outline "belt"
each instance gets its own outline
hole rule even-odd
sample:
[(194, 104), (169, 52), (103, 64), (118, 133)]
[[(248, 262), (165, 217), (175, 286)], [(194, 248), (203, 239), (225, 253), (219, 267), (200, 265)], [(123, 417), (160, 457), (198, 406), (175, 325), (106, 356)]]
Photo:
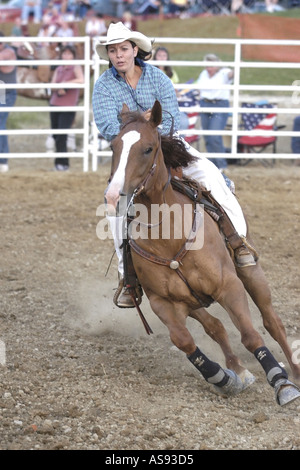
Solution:
[(211, 103), (216, 103), (224, 100), (221, 99), (215, 99), (209, 100), (211, 99), (204, 98), (203, 101)]

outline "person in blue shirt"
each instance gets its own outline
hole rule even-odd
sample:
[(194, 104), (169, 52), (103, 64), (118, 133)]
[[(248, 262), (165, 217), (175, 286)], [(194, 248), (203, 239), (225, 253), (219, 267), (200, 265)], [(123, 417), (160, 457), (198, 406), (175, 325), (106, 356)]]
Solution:
[[(132, 112), (138, 110), (149, 120), (151, 111), (156, 99), (162, 104), (163, 116), (160, 131), (165, 135), (172, 133), (176, 134), (180, 125), (180, 113), (174, 87), (171, 81), (163, 71), (156, 67), (145, 62), (152, 57), (152, 41), (140, 32), (130, 30), (120, 22), (109, 26), (106, 40), (100, 38), (95, 50), (101, 58), (109, 61), (109, 68), (97, 79), (93, 92), (92, 102), (95, 122), (100, 133), (106, 140), (110, 141), (120, 133), (120, 115), (124, 102)], [(197, 157), (195, 162), (183, 169), (184, 176), (192, 178), (211, 191), (212, 195), (223, 208), (234, 227), (237, 235), (241, 240), (247, 237), (247, 225), (241, 208), (236, 198), (227, 185), (223, 176), (217, 167), (194, 148), (185, 142), (186, 147), (191, 154)], [(122, 284), (124, 272), (122, 251), (120, 247), (123, 241), (120, 237), (123, 218), (107, 216), (109, 220), (119, 262), (118, 268), (120, 281), (119, 289)], [(243, 267), (257, 264), (254, 255), (242, 241), (240, 246), (234, 250), (234, 256), (237, 266)], [(123, 291), (116, 302), (119, 307), (134, 307), (133, 302), (129, 294)]]

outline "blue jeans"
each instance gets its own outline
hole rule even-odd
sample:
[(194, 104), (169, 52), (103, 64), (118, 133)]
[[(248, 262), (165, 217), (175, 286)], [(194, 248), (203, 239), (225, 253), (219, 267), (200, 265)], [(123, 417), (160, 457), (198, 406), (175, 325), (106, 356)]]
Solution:
[(39, 5), (31, 6), (27, 5), (23, 5), (21, 16), (22, 21), (27, 22), (28, 22), (28, 19), (31, 12), (33, 12), (35, 22), (40, 22), (42, 17), (42, 13), (41, 6)]
[[(1, 112), (1, 107), (12, 106), (14, 106), (16, 100), (17, 94), (16, 90), (5, 90), (6, 94), (5, 95), (5, 104), (0, 104), (0, 130), (6, 130), (7, 118), (8, 120), (9, 113), (7, 112)], [(8, 136), (6, 135), (0, 135), (0, 154), (3, 153), (9, 153)], [(0, 158), (0, 164), (7, 164), (8, 160), (7, 158)]]
[[(70, 129), (72, 125), (75, 118), (76, 112), (50, 112), (51, 127), (55, 132), (55, 129)], [(56, 134), (53, 131), (53, 136), (55, 143), (56, 152), (62, 153), (67, 153), (67, 134)], [(60, 157), (55, 159), (55, 165), (60, 164), (69, 166), (69, 160), (67, 157), (63, 158), (64, 157)]]
[[(228, 119), (229, 113), (215, 113), (213, 112), (209, 113), (200, 113), (202, 129), (205, 130), (224, 130)], [(223, 142), (223, 137), (216, 135), (205, 135), (204, 138), (206, 149), (208, 153), (226, 153), (225, 148)], [(201, 99), (200, 104), (201, 107), (210, 107), (214, 108), (225, 107), (229, 107), (229, 100), (216, 100), (216, 102), (212, 102)], [(211, 158), (210, 160), (219, 168), (227, 168), (227, 160), (224, 158)]]
[[(300, 154), (300, 137), (292, 137), (291, 142), (292, 152), (296, 154)], [(298, 132), (300, 131), (300, 116), (298, 116), (294, 119), (293, 130), (293, 131)]]

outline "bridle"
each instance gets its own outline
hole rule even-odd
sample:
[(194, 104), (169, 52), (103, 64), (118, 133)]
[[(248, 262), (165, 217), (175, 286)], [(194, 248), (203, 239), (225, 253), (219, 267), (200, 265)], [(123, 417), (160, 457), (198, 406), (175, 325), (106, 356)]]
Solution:
[(161, 138), (159, 132), (158, 134), (158, 140), (159, 140), (157, 148), (152, 165), (144, 179), (137, 187), (133, 192), (131, 199), (134, 200), (134, 198), (143, 192), (148, 181), (154, 174), (157, 166), (157, 163), (159, 152), (161, 142)]
[[(148, 181), (155, 173), (157, 166), (157, 162), (159, 154), (161, 147), (161, 137), (158, 131), (158, 144), (156, 152), (153, 161), (152, 165), (144, 179), (134, 190), (127, 205), (126, 213), (127, 217), (131, 212), (132, 214), (131, 208), (133, 207), (135, 198), (139, 195), (144, 191)], [(170, 183), (171, 179), (171, 174), (169, 169), (168, 175), (168, 179), (163, 189), (163, 203), (165, 203), (165, 192)], [(157, 226), (161, 225), (163, 219), (157, 224), (146, 224), (140, 221), (138, 223), (148, 228), (153, 228)], [(130, 222), (134, 224), (134, 219), (130, 218)], [(120, 196), (125, 196), (127, 195), (121, 192)]]

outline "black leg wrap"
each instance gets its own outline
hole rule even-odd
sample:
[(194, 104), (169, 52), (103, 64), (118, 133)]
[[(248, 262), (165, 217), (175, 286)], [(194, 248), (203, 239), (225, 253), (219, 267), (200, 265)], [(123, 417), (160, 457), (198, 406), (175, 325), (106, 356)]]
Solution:
[(198, 347), (197, 347), (194, 353), (187, 356), (190, 361), (200, 372), (206, 381), (212, 384), (216, 385), (220, 387), (224, 386), (228, 381), (229, 377), (221, 367), (220, 365), (214, 362), (209, 359), (200, 351)]
[(261, 365), (266, 373), (267, 379), (270, 385), (274, 387), (277, 380), (281, 378), (287, 379), (288, 375), (286, 371), (282, 368), (268, 349), (264, 346), (259, 348), (254, 351), (254, 355)]

